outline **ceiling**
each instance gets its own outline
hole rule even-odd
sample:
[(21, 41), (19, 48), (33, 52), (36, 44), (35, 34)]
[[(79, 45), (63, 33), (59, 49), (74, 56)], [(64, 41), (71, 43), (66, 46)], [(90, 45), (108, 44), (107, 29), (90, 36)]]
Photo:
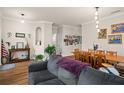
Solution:
[[(24, 18), (27, 20), (36, 21), (48, 21), (53, 22), (58, 24), (75, 25), (83, 24), (83, 23), (94, 20), (94, 16), (95, 8), (93, 7), (7, 7), (3, 8), (0, 8), (1, 12), (2, 10), (3, 16), (15, 18), (21, 18), (20, 14), (23, 13), (25, 14)], [(99, 10), (100, 18), (105, 17), (112, 15), (113, 15), (120, 12), (124, 12), (124, 8), (122, 7), (100, 7)]]

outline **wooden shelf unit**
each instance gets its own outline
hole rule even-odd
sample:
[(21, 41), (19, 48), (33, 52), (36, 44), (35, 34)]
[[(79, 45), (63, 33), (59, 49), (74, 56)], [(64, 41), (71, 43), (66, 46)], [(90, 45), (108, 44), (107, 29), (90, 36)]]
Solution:
[[(9, 49), (9, 60), (11, 63), (15, 63), (19, 62), (28, 61), (30, 60), (30, 48), (21, 48), (19, 49)], [(26, 59), (17, 59), (19, 58), (12, 59), (12, 53), (17, 52), (24, 52), (22, 51), (27, 51), (28, 53), (28, 55)]]

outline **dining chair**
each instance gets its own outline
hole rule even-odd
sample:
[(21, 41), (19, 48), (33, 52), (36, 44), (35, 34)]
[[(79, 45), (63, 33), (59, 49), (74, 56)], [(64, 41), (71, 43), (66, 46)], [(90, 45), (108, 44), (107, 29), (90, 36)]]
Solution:
[(91, 53), (89, 52), (82, 52), (82, 57), (81, 55), (82, 59), (82, 62), (91, 63)]
[[(106, 56), (115, 57), (117, 57), (117, 52), (115, 51), (106, 51)], [(109, 64), (110, 62), (110, 64), (115, 66), (118, 62), (107, 61)]]
[(117, 52), (115, 51), (106, 51), (106, 55), (111, 56), (117, 56)]
[(95, 54), (98, 54), (105, 55), (105, 50), (97, 50), (96, 49)]
[(96, 53), (96, 55), (95, 53), (93, 59), (94, 63), (93, 66), (94, 68), (98, 68), (102, 67), (102, 64), (105, 60), (106, 62), (106, 59), (104, 55), (101, 55)]
[(92, 49), (88, 49), (88, 52), (93, 53), (94, 53), (94, 50)]
[(74, 49), (74, 52), (79, 52), (81, 50), (77, 48), (78, 49)]
[(75, 58), (75, 60), (81, 60), (81, 55), (80, 51), (77, 51), (73, 53)]
[(107, 57), (103, 54), (94, 54), (94, 63), (93, 67), (97, 69), (97, 68), (104, 67), (109, 67), (113, 65), (108, 64), (106, 58)]

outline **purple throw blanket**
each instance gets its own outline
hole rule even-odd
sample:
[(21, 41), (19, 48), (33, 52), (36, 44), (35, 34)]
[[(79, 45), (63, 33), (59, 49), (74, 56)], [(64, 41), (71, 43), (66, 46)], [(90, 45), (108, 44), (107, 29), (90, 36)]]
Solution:
[(76, 60), (69, 58), (65, 57), (63, 58), (57, 62), (58, 65), (63, 68), (67, 70), (77, 76), (79, 76), (81, 72), (82, 69), (87, 66), (91, 66), (90, 65), (77, 60)]

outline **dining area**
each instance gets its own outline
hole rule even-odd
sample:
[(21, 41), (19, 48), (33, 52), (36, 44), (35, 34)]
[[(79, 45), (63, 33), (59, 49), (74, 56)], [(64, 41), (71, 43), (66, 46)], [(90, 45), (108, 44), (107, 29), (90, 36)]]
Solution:
[(113, 68), (116, 69), (119, 73), (120, 76), (124, 76), (124, 56), (118, 55), (117, 51), (101, 50), (95, 50), (91, 49), (85, 50), (78, 49), (74, 49), (74, 51), (72, 53), (76, 61), (77, 60), (82, 61), (82, 62), (90, 64), (90, 66), (96, 69), (107, 68), (105, 69), (109, 68)]

